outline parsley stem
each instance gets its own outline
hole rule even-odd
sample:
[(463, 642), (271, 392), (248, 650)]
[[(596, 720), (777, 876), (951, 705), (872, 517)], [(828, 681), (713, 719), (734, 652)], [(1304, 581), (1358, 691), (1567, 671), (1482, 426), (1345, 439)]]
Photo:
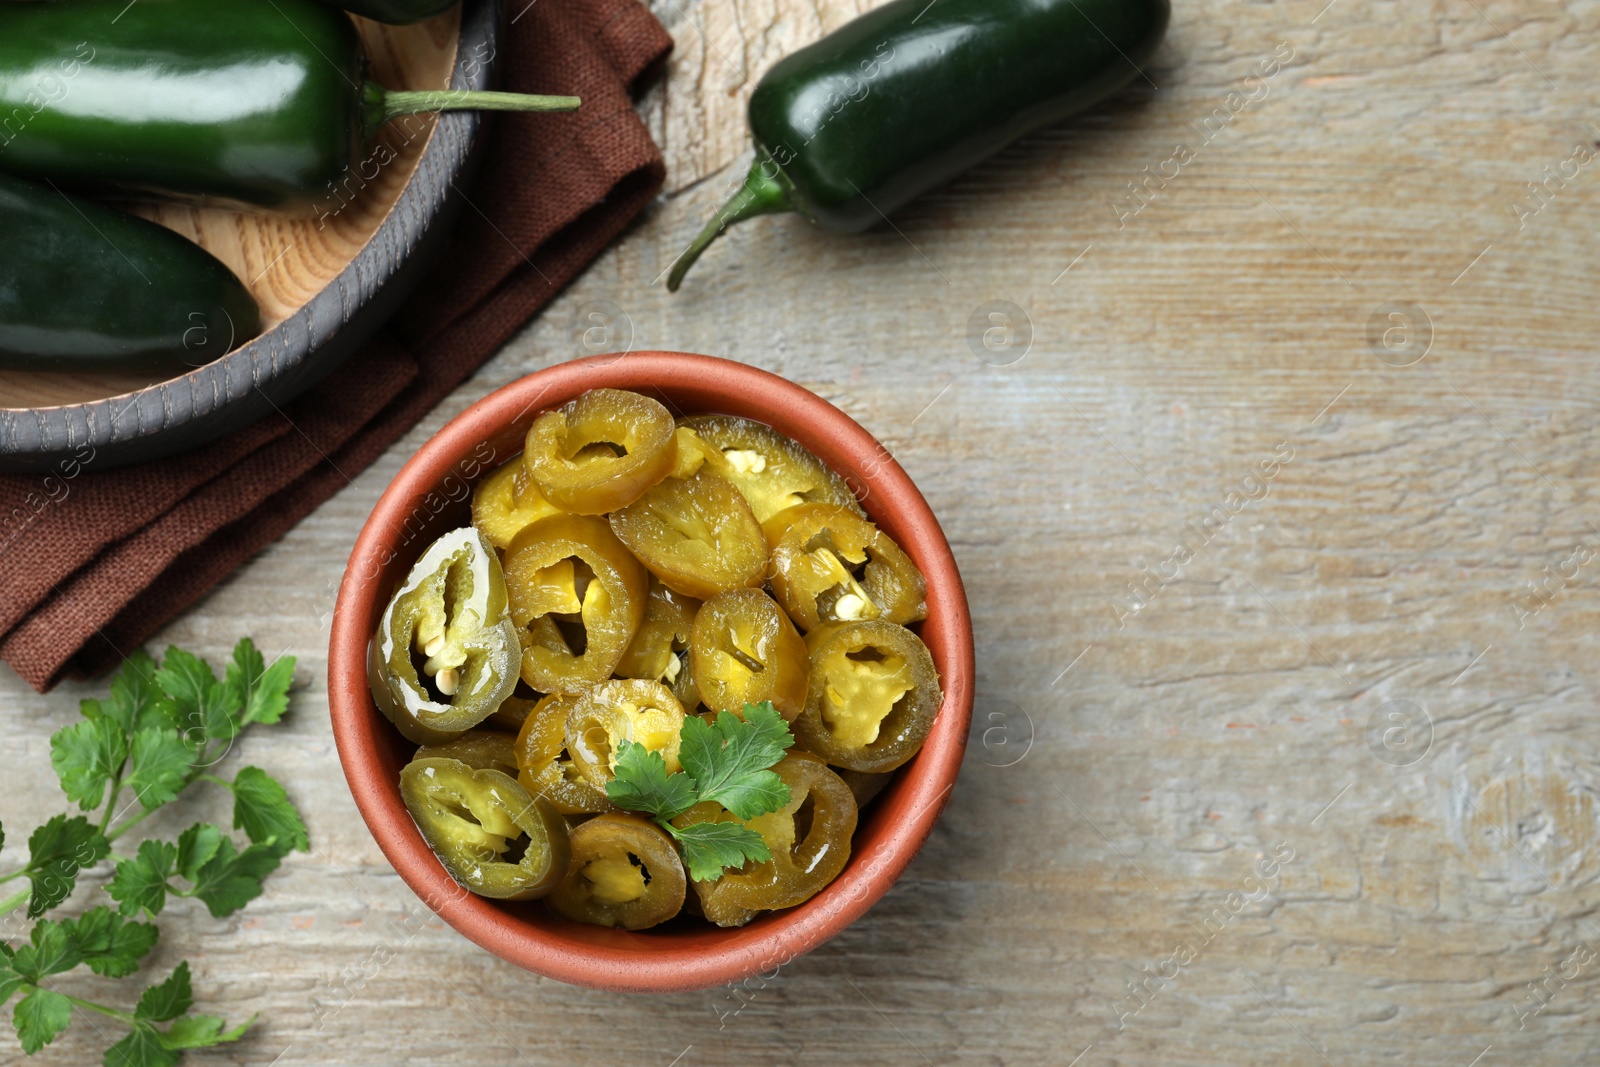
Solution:
[(122, 788), (122, 770), (120, 766), (111, 779), (110, 795), (102, 818), (99, 827), (99, 832), (104, 836), (117, 810), (117, 804)]
[[(107, 842), (113, 842), (142, 820), (150, 815), (157, 808), (145, 808), (141, 812), (106, 835)], [(189, 785), (196, 781), (203, 780), (211, 781), (223, 786), (232, 791), (233, 787), (230, 782), (213, 775), (198, 772), (198, 766), (184, 784), (183, 789), (187, 789)]]
[(138, 1020), (130, 1013), (110, 1008), (99, 1004), (66, 994), (61, 994), (74, 1005), (122, 1021), (131, 1026)]
[(17, 878), (22, 877), (31, 872), (31, 864), (18, 869), (9, 874), (0, 877), (0, 884), (11, 881)]
[(154, 812), (157, 808), (143, 808), (139, 813), (110, 832), (105, 835), (108, 843), (115, 841), (130, 829)]
[(18, 907), (28, 899), (32, 891), (30, 887), (0, 902), (0, 915), (6, 914)]

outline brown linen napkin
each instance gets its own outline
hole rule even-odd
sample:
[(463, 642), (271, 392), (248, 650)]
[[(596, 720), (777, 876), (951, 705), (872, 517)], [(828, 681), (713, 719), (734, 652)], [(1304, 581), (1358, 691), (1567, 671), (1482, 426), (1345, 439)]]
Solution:
[[(91, 675), (110, 668), (184, 608), (345, 485), (471, 374), (610, 243), (657, 194), (665, 177), (662, 158), (632, 106), (630, 93), (670, 52), (671, 38), (639, 0), (536, 0), (511, 23), (503, 53), (505, 89), (580, 95), (585, 106), (573, 115), (496, 115), (483, 168), (450, 247), (395, 321), (329, 378), (276, 414), (192, 453), (112, 471), (84, 471), (0, 551), (0, 655), (34, 688), (44, 691), (66, 675)], [(39, 476), (0, 475), (0, 514), (35, 514)]]

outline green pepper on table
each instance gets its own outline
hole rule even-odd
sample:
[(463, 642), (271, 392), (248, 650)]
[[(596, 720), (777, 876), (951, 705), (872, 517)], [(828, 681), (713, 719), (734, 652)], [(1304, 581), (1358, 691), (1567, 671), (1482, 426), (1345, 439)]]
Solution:
[[(458, 91), (391, 91), (365, 78), (366, 59), (349, 16), (310, 0), (229, 0), (224, 11), (212, 0), (76, 0), (62, 3), (0, 3), (0, 115), (22, 118), (1, 131), (0, 169), (78, 190), (302, 213), (327, 196), (386, 122), (401, 115), (452, 109), (570, 111), (580, 106), (577, 97)], [(43, 96), (45, 74), (59, 90)]]
[(691, 265), (728, 225), (763, 214), (797, 211), (827, 231), (862, 232), (925, 192), (937, 187), (1026, 134), (1088, 108), (1134, 79), (1162, 39), (1171, 13), (1168, 0), (893, 0), (775, 64), (759, 82), (749, 103), (749, 123), (756, 145), (756, 156), (743, 187), (712, 219), (670, 271), (667, 287), (675, 292)]

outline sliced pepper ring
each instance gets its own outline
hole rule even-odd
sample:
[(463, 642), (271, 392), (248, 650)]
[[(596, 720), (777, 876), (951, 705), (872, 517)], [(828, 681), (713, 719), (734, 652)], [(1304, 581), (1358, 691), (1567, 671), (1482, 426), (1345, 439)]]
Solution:
[(643, 678), (667, 684), (687, 711), (699, 705), (699, 696), (688, 661), (688, 650), (694, 618), (701, 604), (699, 600), (676, 593), (652, 577), (646, 605), (645, 617), (614, 672), (620, 678)]
[(511, 617), (522, 646), (521, 677), (532, 689), (544, 693), (573, 693), (582, 691), (610, 677), (644, 618), (649, 574), (616, 537), (604, 520), (587, 516), (559, 515), (536, 522), (516, 536), (506, 553), (505, 570)]
[(533, 795), (545, 797), (563, 816), (611, 811), (614, 807), (602, 789), (597, 789), (579, 773), (577, 767), (566, 753), (565, 740), (567, 717), (578, 698), (573, 695), (550, 695), (537, 702), (526, 718), (514, 744), (517, 780)]
[(445, 534), (428, 547), (386, 607), (369, 648), (369, 686), (377, 706), (411, 742), (434, 745), (481, 722), (494, 712), (516, 686), (518, 636), (508, 612), (507, 587), (498, 557), (481, 534), (469, 526)]
[(544, 498), (568, 512), (597, 516), (629, 504), (672, 471), (678, 458), (675, 426), (671, 414), (657, 401), (633, 392), (604, 388), (588, 391), (562, 407), (542, 414), (527, 432), (524, 457), (527, 473), (537, 484)]
[(601, 814), (574, 827), (570, 833), (572, 856), (568, 874), (546, 901), (557, 914), (574, 921), (633, 930), (649, 928), (676, 916), (683, 907), (687, 889), (687, 880), (679, 853), (668, 834), (644, 818), (623, 814)]
[(759, 522), (764, 522), (780, 511), (805, 503), (827, 503), (860, 511), (859, 503), (845, 480), (797, 442), (769, 426), (744, 418), (726, 415), (694, 415), (681, 420), (680, 424), (694, 430), (708, 447), (706, 465), (735, 484), (749, 502)]
[(412, 759), (441, 758), (458, 760), (474, 770), (491, 769), (515, 778), (519, 769), (516, 756), (515, 739), (511, 734), (475, 728), (443, 744), (420, 747)]
[(679, 424), (674, 431), (677, 445), (677, 458), (669, 476), (675, 478), (690, 478), (701, 469), (712, 452), (711, 446), (707, 445), (692, 428)]
[(640, 679), (606, 681), (578, 697), (569, 710), (566, 725), (566, 748), (580, 774), (595, 788), (602, 791), (611, 780), (621, 742), (630, 740), (662, 755), (668, 775), (681, 769), (678, 755), (685, 712), (673, 693), (662, 683)]
[(474, 492), (472, 502), (472, 522), (495, 548), (505, 550), (523, 529), (544, 518), (559, 514), (561, 510), (544, 498), (537, 486), (524, 476), (525, 468), (520, 454), (495, 470), (480, 482)]
[(548, 802), (534, 798), (511, 777), (495, 769), (475, 769), (458, 759), (426, 757), (410, 761), (400, 772), (401, 796), (426, 842), (456, 882), (478, 895), (501, 900), (527, 900), (549, 894), (567, 873), (569, 856), (568, 832), (564, 821)]
[(745, 705), (770, 701), (786, 720), (791, 720), (803, 710), (810, 668), (804, 641), (782, 609), (760, 589), (740, 589), (723, 593), (705, 602), (697, 613), (690, 642), (691, 670), (702, 701), (709, 709), (742, 715)]
[(882, 792), (893, 779), (893, 772), (876, 773), (860, 772), (833, 766), (834, 771), (849, 787), (856, 802), (858, 810), (864, 808)]
[(806, 708), (791, 725), (798, 744), (831, 764), (856, 771), (878, 773), (894, 770), (914, 756), (928, 736), (943, 700), (937, 672), (926, 646), (913, 632), (880, 619), (823, 625), (805, 636), (812, 663)]
[(772, 549), (772, 590), (800, 628), (808, 631), (824, 623), (880, 618), (903, 626), (927, 617), (925, 578), (910, 558), (887, 534), (852, 510), (821, 504), (806, 504), (782, 511), (762, 525)]
[(760, 834), (773, 857), (767, 861), (746, 863), (742, 868), (726, 870), (716, 881), (692, 883), (706, 918), (722, 927), (742, 926), (760, 911), (798, 906), (826, 887), (843, 869), (848, 860), (858, 817), (857, 804), (849, 787), (819, 759), (805, 752), (791, 752), (773, 770), (790, 789), (790, 801), (781, 810), (749, 820), (741, 820), (715, 803), (700, 803), (673, 821), (680, 828), (707, 820), (738, 822)]
[(637, 501), (610, 514), (610, 525), (619, 538), (662, 583), (679, 594), (704, 599), (730, 589), (762, 586), (770, 562), (766, 537), (747, 501), (732, 482), (704, 468), (688, 479), (668, 478), (646, 491)]

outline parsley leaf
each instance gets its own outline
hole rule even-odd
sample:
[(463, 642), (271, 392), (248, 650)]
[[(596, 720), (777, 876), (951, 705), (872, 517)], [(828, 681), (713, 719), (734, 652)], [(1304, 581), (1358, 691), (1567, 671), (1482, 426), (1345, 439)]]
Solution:
[(168, 1021), (184, 1014), (192, 1006), (193, 1000), (189, 968), (186, 961), (182, 961), (166, 981), (147, 987), (141, 995), (134, 1012), (136, 1018), (157, 1022)]
[(676, 773), (668, 775), (663, 757), (657, 752), (631, 740), (623, 740), (618, 747), (614, 777), (606, 784), (606, 792), (611, 801), (624, 809), (647, 812), (663, 823), (681, 814), (698, 801), (694, 785), (687, 775)]
[(13, 1022), (24, 1052), (31, 1057), (68, 1027), (71, 1019), (71, 1003), (64, 995), (50, 990), (35, 988), (19, 1001), (13, 1013)]
[(632, 741), (619, 744), (613, 779), (607, 783), (606, 794), (620, 808), (648, 813), (676, 839), (692, 878), (700, 882), (719, 878), (725, 868), (771, 860), (770, 852), (759, 833), (740, 823), (712, 818), (680, 829), (670, 822), (701, 801), (719, 804), (737, 819), (747, 820), (782, 809), (792, 798), (788, 787), (771, 769), (795, 741), (783, 719), (770, 702), (745, 706), (742, 718), (723, 710), (712, 725), (693, 715), (686, 718), (680, 732), (679, 757), (686, 771), (668, 774), (662, 755)]
[(232, 659), (227, 668), (224, 684), (231, 700), (236, 700), (242, 711), (239, 722), (241, 726), (257, 722), (269, 724), (277, 723), (287, 706), (288, 691), (293, 679), (295, 657), (284, 656), (265, 667), (263, 658), (248, 637), (242, 639), (234, 649)]
[(128, 916), (135, 915), (141, 910), (153, 918), (164, 906), (168, 888), (167, 882), (172, 875), (179, 851), (172, 844), (155, 840), (146, 840), (140, 844), (136, 857), (121, 860), (112, 879), (106, 888), (109, 895), (119, 902), (121, 914)]
[(0, 1005), (4, 1005), (20, 987), (29, 984), (25, 976), (17, 972), (14, 965), (14, 951), (2, 941), (0, 941)]
[[(0, 1006), (22, 993), (12, 1015), (23, 1051), (32, 1056), (69, 1026), (74, 1004), (124, 1021), (130, 1031), (104, 1054), (104, 1067), (176, 1067), (182, 1051), (239, 1040), (255, 1017), (229, 1030), (221, 1017), (189, 1013), (194, 1001), (189, 965), (182, 961), (165, 980), (146, 987), (131, 1013), (65, 996), (52, 990), (46, 980), (82, 965), (104, 978), (132, 975), (158, 942), (158, 928), (134, 917), (161, 911), (170, 893), (200, 898), (216, 918), (230, 915), (262, 892), (262, 882), (292, 849), (309, 850), (306, 827), (281, 785), (258, 767), (245, 767), (228, 786), (235, 793), (234, 827), (243, 829), (252, 842), (242, 850), (219, 828), (206, 822), (193, 825), (174, 843), (146, 839), (132, 856), (115, 856), (117, 867), (105, 889), (117, 905), (92, 907), (76, 918), (38, 920), (28, 942), (15, 947), (0, 938)], [(201, 764), (216, 763), (247, 724), (279, 722), (286, 709), (296, 660), (286, 656), (268, 665), (248, 637), (237, 644), (221, 681), (204, 659), (170, 647), (162, 664), (141, 650), (125, 660), (106, 697), (81, 701), (82, 720), (57, 732), (51, 739), (51, 761), (67, 797), (88, 812), (105, 805), (103, 820), (59, 814), (29, 836), (29, 861), (10, 877), (29, 877), (28, 915), (36, 919), (74, 892), (79, 872), (110, 855), (110, 842), (143, 818), (138, 815), (108, 834), (106, 828), (119, 816), (118, 787), (128, 785), (147, 813), (174, 800), (198, 778)]]
[(204, 902), (214, 917), (223, 918), (242, 907), (262, 892), (262, 881), (279, 866), (283, 852), (275, 845), (252, 844), (242, 852), (237, 852), (231, 840), (223, 837), (215, 854), (198, 869), (193, 894)]
[(175, 705), (180, 728), (188, 739), (200, 738), (205, 744), (214, 741), (230, 742), (240, 729), (239, 713), (241, 696), (218, 681), (209, 665), (203, 659), (170, 646), (155, 680)]
[(794, 740), (785, 721), (769, 701), (745, 707), (743, 720), (727, 711), (719, 712), (714, 726), (695, 716), (686, 717), (681, 732), (680, 761), (694, 780), (700, 800), (718, 802), (743, 820), (779, 810), (790, 801), (789, 788), (769, 769), (782, 759)]
[(126, 736), (117, 723), (109, 718), (102, 717), (82, 721), (59, 731), (51, 737), (51, 763), (68, 798), (77, 802), (82, 810), (91, 811), (102, 803), (108, 784), (121, 769), (128, 755)]
[(148, 727), (135, 732), (131, 742), (132, 771), (126, 781), (144, 808), (152, 810), (174, 800), (187, 784), (196, 752), (189, 742), (171, 727)]
[(742, 867), (746, 861), (764, 862), (771, 859), (770, 851), (759, 834), (737, 822), (710, 821), (679, 828), (668, 825), (667, 829), (679, 843), (690, 877), (697, 881), (710, 881), (720, 877), (724, 869)]
[(225, 1023), (221, 1018), (207, 1015), (195, 1015), (179, 1019), (160, 1037), (164, 1048), (175, 1050), (199, 1048), (238, 1040), (254, 1022), (255, 1016), (231, 1030), (224, 1030)]
[(244, 767), (236, 776), (232, 786), (235, 796), (234, 827), (244, 829), (250, 840), (257, 844), (277, 843), (287, 850), (309, 851), (307, 831), (301, 818), (281, 785), (258, 767)]
[(36, 984), (46, 977), (70, 970), (80, 962), (81, 954), (66, 925), (52, 920), (45, 920), (36, 924), (31, 934), (31, 942), (16, 949), (10, 963), (12, 968), (30, 984)]
[(34, 831), (29, 840), (30, 860), (27, 868), (32, 887), (28, 908), (29, 918), (35, 918), (65, 900), (75, 886), (78, 872), (97, 863), (109, 853), (109, 845), (105, 837), (84, 817), (57, 815)]
[(176, 1051), (170, 1050), (163, 1044), (160, 1032), (151, 1024), (143, 1020), (137, 1020), (133, 1023), (131, 1032), (107, 1050), (102, 1061), (103, 1067), (175, 1067), (181, 1055)]
[(200, 869), (216, 855), (224, 838), (222, 831), (212, 824), (199, 823), (192, 826), (180, 835), (177, 848), (176, 869), (183, 877), (191, 882), (198, 882)]
[(64, 924), (82, 956), (82, 960), (94, 973), (107, 977), (123, 977), (137, 971), (140, 960), (155, 946), (159, 932), (154, 925), (128, 921), (110, 907), (100, 906), (92, 909), (76, 920), (67, 920)]
[(177, 726), (176, 713), (171, 701), (156, 684), (157, 663), (143, 649), (136, 651), (125, 660), (117, 677), (112, 681), (110, 697), (105, 701), (86, 699), (80, 705), (85, 718), (92, 720), (104, 717), (115, 723), (126, 736), (148, 726)]

